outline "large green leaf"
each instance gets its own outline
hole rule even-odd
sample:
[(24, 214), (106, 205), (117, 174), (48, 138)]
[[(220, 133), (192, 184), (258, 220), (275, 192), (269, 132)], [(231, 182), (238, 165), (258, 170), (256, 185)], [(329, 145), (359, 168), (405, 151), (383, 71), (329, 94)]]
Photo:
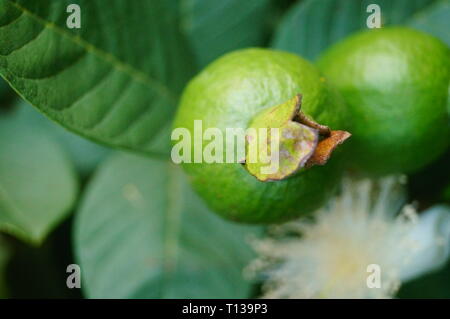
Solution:
[(266, 39), (268, 28), (268, 19), (272, 10), (270, 0), (219, 0), (214, 1), (196, 0), (185, 0), (180, 2), (180, 7), (182, 19), (182, 28), (187, 35), (196, 56), (198, 65), (202, 67), (224, 53), (241, 48), (252, 46), (261, 46)]
[(408, 20), (408, 25), (412, 27), (429, 33), (439, 38), (450, 46), (450, 33), (449, 29), (450, 13), (450, 0), (441, 0), (430, 6), (425, 10), (419, 12)]
[(110, 149), (89, 141), (69, 131), (47, 119), (25, 101), (20, 101), (14, 111), (16, 116), (27, 123), (27, 125), (34, 126), (41, 128), (57, 140), (59, 143), (66, 151), (78, 172), (83, 176), (86, 176), (90, 174), (102, 160), (104, 160), (111, 151)]
[[(192, 58), (180, 33), (177, 14), (170, 2), (162, 0), (141, 0), (138, 4), (134, 1), (112, 0), (0, 0), (0, 73), (20, 94), (47, 115), (69, 129), (94, 140), (114, 146), (146, 152), (168, 148), (170, 121), (175, 110), (178, 97), (186, 81), (193, 73)], [(67, 6), (73, 3), (79, 4), (81, 9), (81, 29), (67, 29), (66, 20), (69, 15), (66, 11)]]
[(2, 113), (3, 118), (0, 119), (0, 230), (10, 233), (26, 241), (39, 244), (55, 225), (69, 213), (76, 197), (78, 188), (76, 175), (68, 158), (57, 142), (46, 132), (36, 127), (31, 127), (25, 122), (13, 116), (6, 116)]
[(247, 245), (246, 236), (258, 228), (233, 224), (221, 219), (209, 211), (188, 186), (179, 168), (170, 163), (127, 155), (117, 155), (101, 166), (98, 173), (88, 188), (80, 210), (76, 216), (75, 227), (75, 251), (82, 270), (82, 287), (88, 297), (103, 298), (244, 298), (249, 296), (250, 283), (242, 278), (242, 269), (253, 255), (252, 251)]
[(383, 26), (404, 23), (413, 15), (425, 10), (437, 0), (348, 0), (306, 0), (300, 2), (290, 9), (280, 24), (272, 42), (272, 46), (276, 48), (293, 52), (310, 59), (315, 59), (321, 52), (332, 44), (342, 39), (355, 31), (362, 29), (367, 29), (366, 20), (371, 13), (366, 11), (369, 4), (377, 4), (380, 6)]

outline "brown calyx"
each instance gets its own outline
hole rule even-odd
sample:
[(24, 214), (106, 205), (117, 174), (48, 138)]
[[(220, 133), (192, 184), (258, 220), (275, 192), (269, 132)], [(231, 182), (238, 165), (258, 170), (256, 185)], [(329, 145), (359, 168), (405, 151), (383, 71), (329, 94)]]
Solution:
[[(317, 129), (321, 138), (314, 152), (305, 164), (305, 168), (308, 168), (317, 165), (321, 166), (326, 164), (330, 158), (334, 150), (340, 145), (344, 143), (347, 139), (351, 137), (351, 133), (342, 130), (338, 130), (332, 131), (328, 126), (322, 125), (316, 122), (304, 114), (299, 107), (299, 112), (295, 118), (296, 121), (312, 128)], [(301, 94), (298, 94), (298, 101), (301, 107), (302, 96)]]

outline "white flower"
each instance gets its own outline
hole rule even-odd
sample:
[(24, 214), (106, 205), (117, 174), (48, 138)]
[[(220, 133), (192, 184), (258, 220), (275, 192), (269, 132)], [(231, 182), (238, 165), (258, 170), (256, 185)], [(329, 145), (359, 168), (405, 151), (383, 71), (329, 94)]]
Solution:
[(247, 268), (253, 273), (261, 274), (265, 280), (263, 297), (268, 298), (385, 298), (394, 296), (402, 281), (407, 280), (433, 269), (443, 264), (449, 255), (450, 219), (450, 208), (438, 207), (418, 216), (411, 204), (401, 208), (405, 198), (398, 178), (390, 177), (376, 182), (366, 180), (355, 182), (346, 179), (342, 188), (342, 194), (332, 201), (329, 206), (315, 213), (314, 220), (291, 222), (273, 229), (271, 238), (254, 241), (254, 246), (260, 257)]

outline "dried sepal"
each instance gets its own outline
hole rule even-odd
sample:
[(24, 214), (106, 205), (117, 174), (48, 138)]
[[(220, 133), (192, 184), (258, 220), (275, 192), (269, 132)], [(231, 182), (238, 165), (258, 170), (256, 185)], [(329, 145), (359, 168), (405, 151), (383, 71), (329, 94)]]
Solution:
[(260, 181), (276, 181), (284, 179), (314, 165), (324, 165), (330, 157), (335, 148), (349, 138), (351, 134), (344, 131), (332, 131), (329, 127), (319, 124), (301, 112), (302, 95), (298, 93), (295, 97), (283, 103), (264, 110), (255, 116), (249, 126), (246, 142), (246, 151), (245, 166), (248, 171)]

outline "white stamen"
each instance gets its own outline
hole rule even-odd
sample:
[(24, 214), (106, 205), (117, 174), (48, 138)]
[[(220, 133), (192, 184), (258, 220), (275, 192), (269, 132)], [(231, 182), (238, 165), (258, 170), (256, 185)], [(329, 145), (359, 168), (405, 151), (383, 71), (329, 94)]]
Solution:
[[(270, 298), (383, 298), (392, 297), (399, 288), (404, 267), (414, 261), (414, 257), (424, 248), (419, 241), (415, 240), (409, 235), (419, 219), (412, 205), (404, 206), (402, 215), (398, 213), (405, 196), (399, 187), (399, 177), (390, 177), (376, 182), (365, 180), (354, 182), (348, 179), (344, 181), (342, 193), (332, 201), (328, 208), (322, 209), (314, 214), (315, 222), (307, 221), (295, 221), (277, 227), (270, 238), (255, 240), (253, 244), (260, 257), (249, 266), (249, 271), (261, 275), (265, 280), (263, 297)], [(381, 288), (369, 288), (367, 284), (367, 267), (372, 264), (379, 265), (381, 272)]]

